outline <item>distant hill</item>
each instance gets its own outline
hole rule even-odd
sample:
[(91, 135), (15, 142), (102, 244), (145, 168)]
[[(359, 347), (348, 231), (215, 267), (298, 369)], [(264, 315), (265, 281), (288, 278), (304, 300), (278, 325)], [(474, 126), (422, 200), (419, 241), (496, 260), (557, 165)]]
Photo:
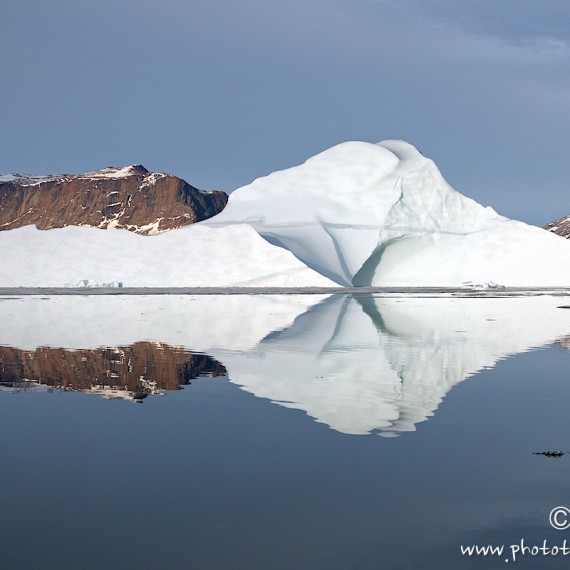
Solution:
[(561, 218), (544, 226), (544, 229), (556, 234), (560, 236), (565, 238), (570, 239), (570, 215)]
[(0, 176), (0, 230), (9, 230), (32, 224), (43, 230), (74, 225), (124, 229), (141, 234), (151, 234), (177, 228), (207, 219), (219, 213), (226, 205), (228, 198), (223, 191), (200, 191), (176, 176), (160, 173), (152, 173), (139, 164), (120, 168), (109, 168), (84, 174), (37, 177), (14, 175)]

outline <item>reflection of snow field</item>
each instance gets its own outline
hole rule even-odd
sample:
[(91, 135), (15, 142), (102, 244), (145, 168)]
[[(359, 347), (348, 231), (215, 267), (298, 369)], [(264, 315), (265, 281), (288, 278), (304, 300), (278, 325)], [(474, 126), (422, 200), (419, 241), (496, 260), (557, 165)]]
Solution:
[(316, 295), (210, 296), (189, 296), (169, 295), (143, 296), (98, 296), (10, 297), (0, 298), (0, 344), (32, 351), (40, 346), (60, 347), (73, 349), (124, 346), (140, 341), (154, 341), (187, 348), (208, 354), (214, 347), (222, 347), (226, 350), (247, 351), (272, 331), (289, 327), (298, 315), (325, 297)]
[(550, 343), (570, 334), (570, 311), (557, 308), (569, 302), (563, 297), (465, 298), (386, 298), (334, 296), (320, 299), (313, 295), (237, 296), (210, 296), (41, 297), (0, 298), (0, 344), (31, 350), (41, 346), (80, 348), (127, 345), (139, 341), (156, 341), (208, 354), (226, 366), (230, 380), (250, 393), (289, 408), (302, 410), (316, 420), (346, 434), (364, 434), (377, 431), (386, 436), (415, 430), (415, 425), (433, 415), (447, 392), (459, 382), (505, 357)]

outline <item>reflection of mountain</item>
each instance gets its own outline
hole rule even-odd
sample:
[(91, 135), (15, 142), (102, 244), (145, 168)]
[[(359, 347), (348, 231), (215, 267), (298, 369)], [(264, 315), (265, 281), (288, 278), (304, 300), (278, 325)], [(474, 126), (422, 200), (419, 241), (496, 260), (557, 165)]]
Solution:
[(411, 298), (406, 299), (362, 297), (358, 299), (335, 296), (309, 310), (288, 329), (270, 335), (246, 354), (232, 355), (216, 354), (228, 368), (230, 379), (247, 391), (286, 407), (304, 410), (316, 420), (344, 433), (361, 434), (377, 431), (386, 436), (414, 430), (416, 424), (432, 416), (446, 394), (456, 384), (484, 368), (492, 367), (502, 358), (552, 342), (570, 331), (570, 312), (557, 309), (561, 301), (551, 297), (497, 299)]
[(139, 342), (129, 346), (123, 347), (74, 350), (41, 347), (33, 351), (26, 351), (10, 347), (0, 347), (0, 386), (20, 388), (34, 384), (79, 391), (93, 392), (111, 398), (122, 398), (140, 400), (151, 394), (156, 394), (164, 390), (178, 390), (181, 385), (189, 384), (191, 379), (201, 376), (219, 376), (226, 373), (225, 368), (211, 357), (160, 343)]

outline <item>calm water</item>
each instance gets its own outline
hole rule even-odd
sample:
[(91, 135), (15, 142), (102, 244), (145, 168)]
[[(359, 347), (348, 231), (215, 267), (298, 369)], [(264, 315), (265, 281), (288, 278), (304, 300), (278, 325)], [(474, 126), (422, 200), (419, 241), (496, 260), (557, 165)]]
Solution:
[[(553, 459), (532, 452), (570, 449), (570, 342), (570, 310), (558, 308), (569, 301), (547, 297), (502, 299), (415, 299), (360, 297), (146, 297), (135, 298), (37, 297), (0, 299), (0, 422), (2, 437), (0, 504), (0, 568), (235, 569), (311, 569), (490, 568), (512, 566), (510, 544), (562, 546), (570, 531), (553, 530), (547, 518), (555, 506), (570, 506), (570, 454)], [(517, 568), (567, 568), (570, 556), (519, 555)], [(460, 546), (506, 545), (503, 556), (461, 556)]]

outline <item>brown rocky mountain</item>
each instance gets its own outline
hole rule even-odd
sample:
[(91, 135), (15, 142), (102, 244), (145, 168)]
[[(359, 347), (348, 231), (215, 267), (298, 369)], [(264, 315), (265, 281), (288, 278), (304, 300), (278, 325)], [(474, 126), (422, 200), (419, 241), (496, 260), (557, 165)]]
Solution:
[(565, 336), (557, 341), (556, 344), (557, 344), (562, 347), (567, 349), (570, 350), (570, 336)]
[(183, 180), (172, 175), (150, 172), (140, 165), (119, 168), (109, 168), (95, 172), (77, 175), (65, 175), (49, 177), (29, 177), (14, 175), (0, 177), (0, 230), (8, 230), (34, 223), (41, 230), (72, 225), (88, 225), (104, 229), (112, 227), (124, 229), (143, 234), (150, 234), (191, 224), (214, 216), (225, 207), (228, 197), (223, 191), (201, 191), (191, 186)]
[(548, 224), (543, 228), (552, 232), (565, 238), (570, 239), (570, 215), (566, 216)]
[(39, 385), (99, 394), (109, 398), (121, 398), (139, 401), (151, 394), (157, 394), (164, 390), (179, 390), (181, 385), (189, 384), (191, 379), (201, 376), (220, 376), (226, 373), (224, 366), (209, 356), (159, 343), (140, 342), (123, 347), (76, 350), (43, 347), (30, 351), (0, 345), (0, 386), (23, 389)]

